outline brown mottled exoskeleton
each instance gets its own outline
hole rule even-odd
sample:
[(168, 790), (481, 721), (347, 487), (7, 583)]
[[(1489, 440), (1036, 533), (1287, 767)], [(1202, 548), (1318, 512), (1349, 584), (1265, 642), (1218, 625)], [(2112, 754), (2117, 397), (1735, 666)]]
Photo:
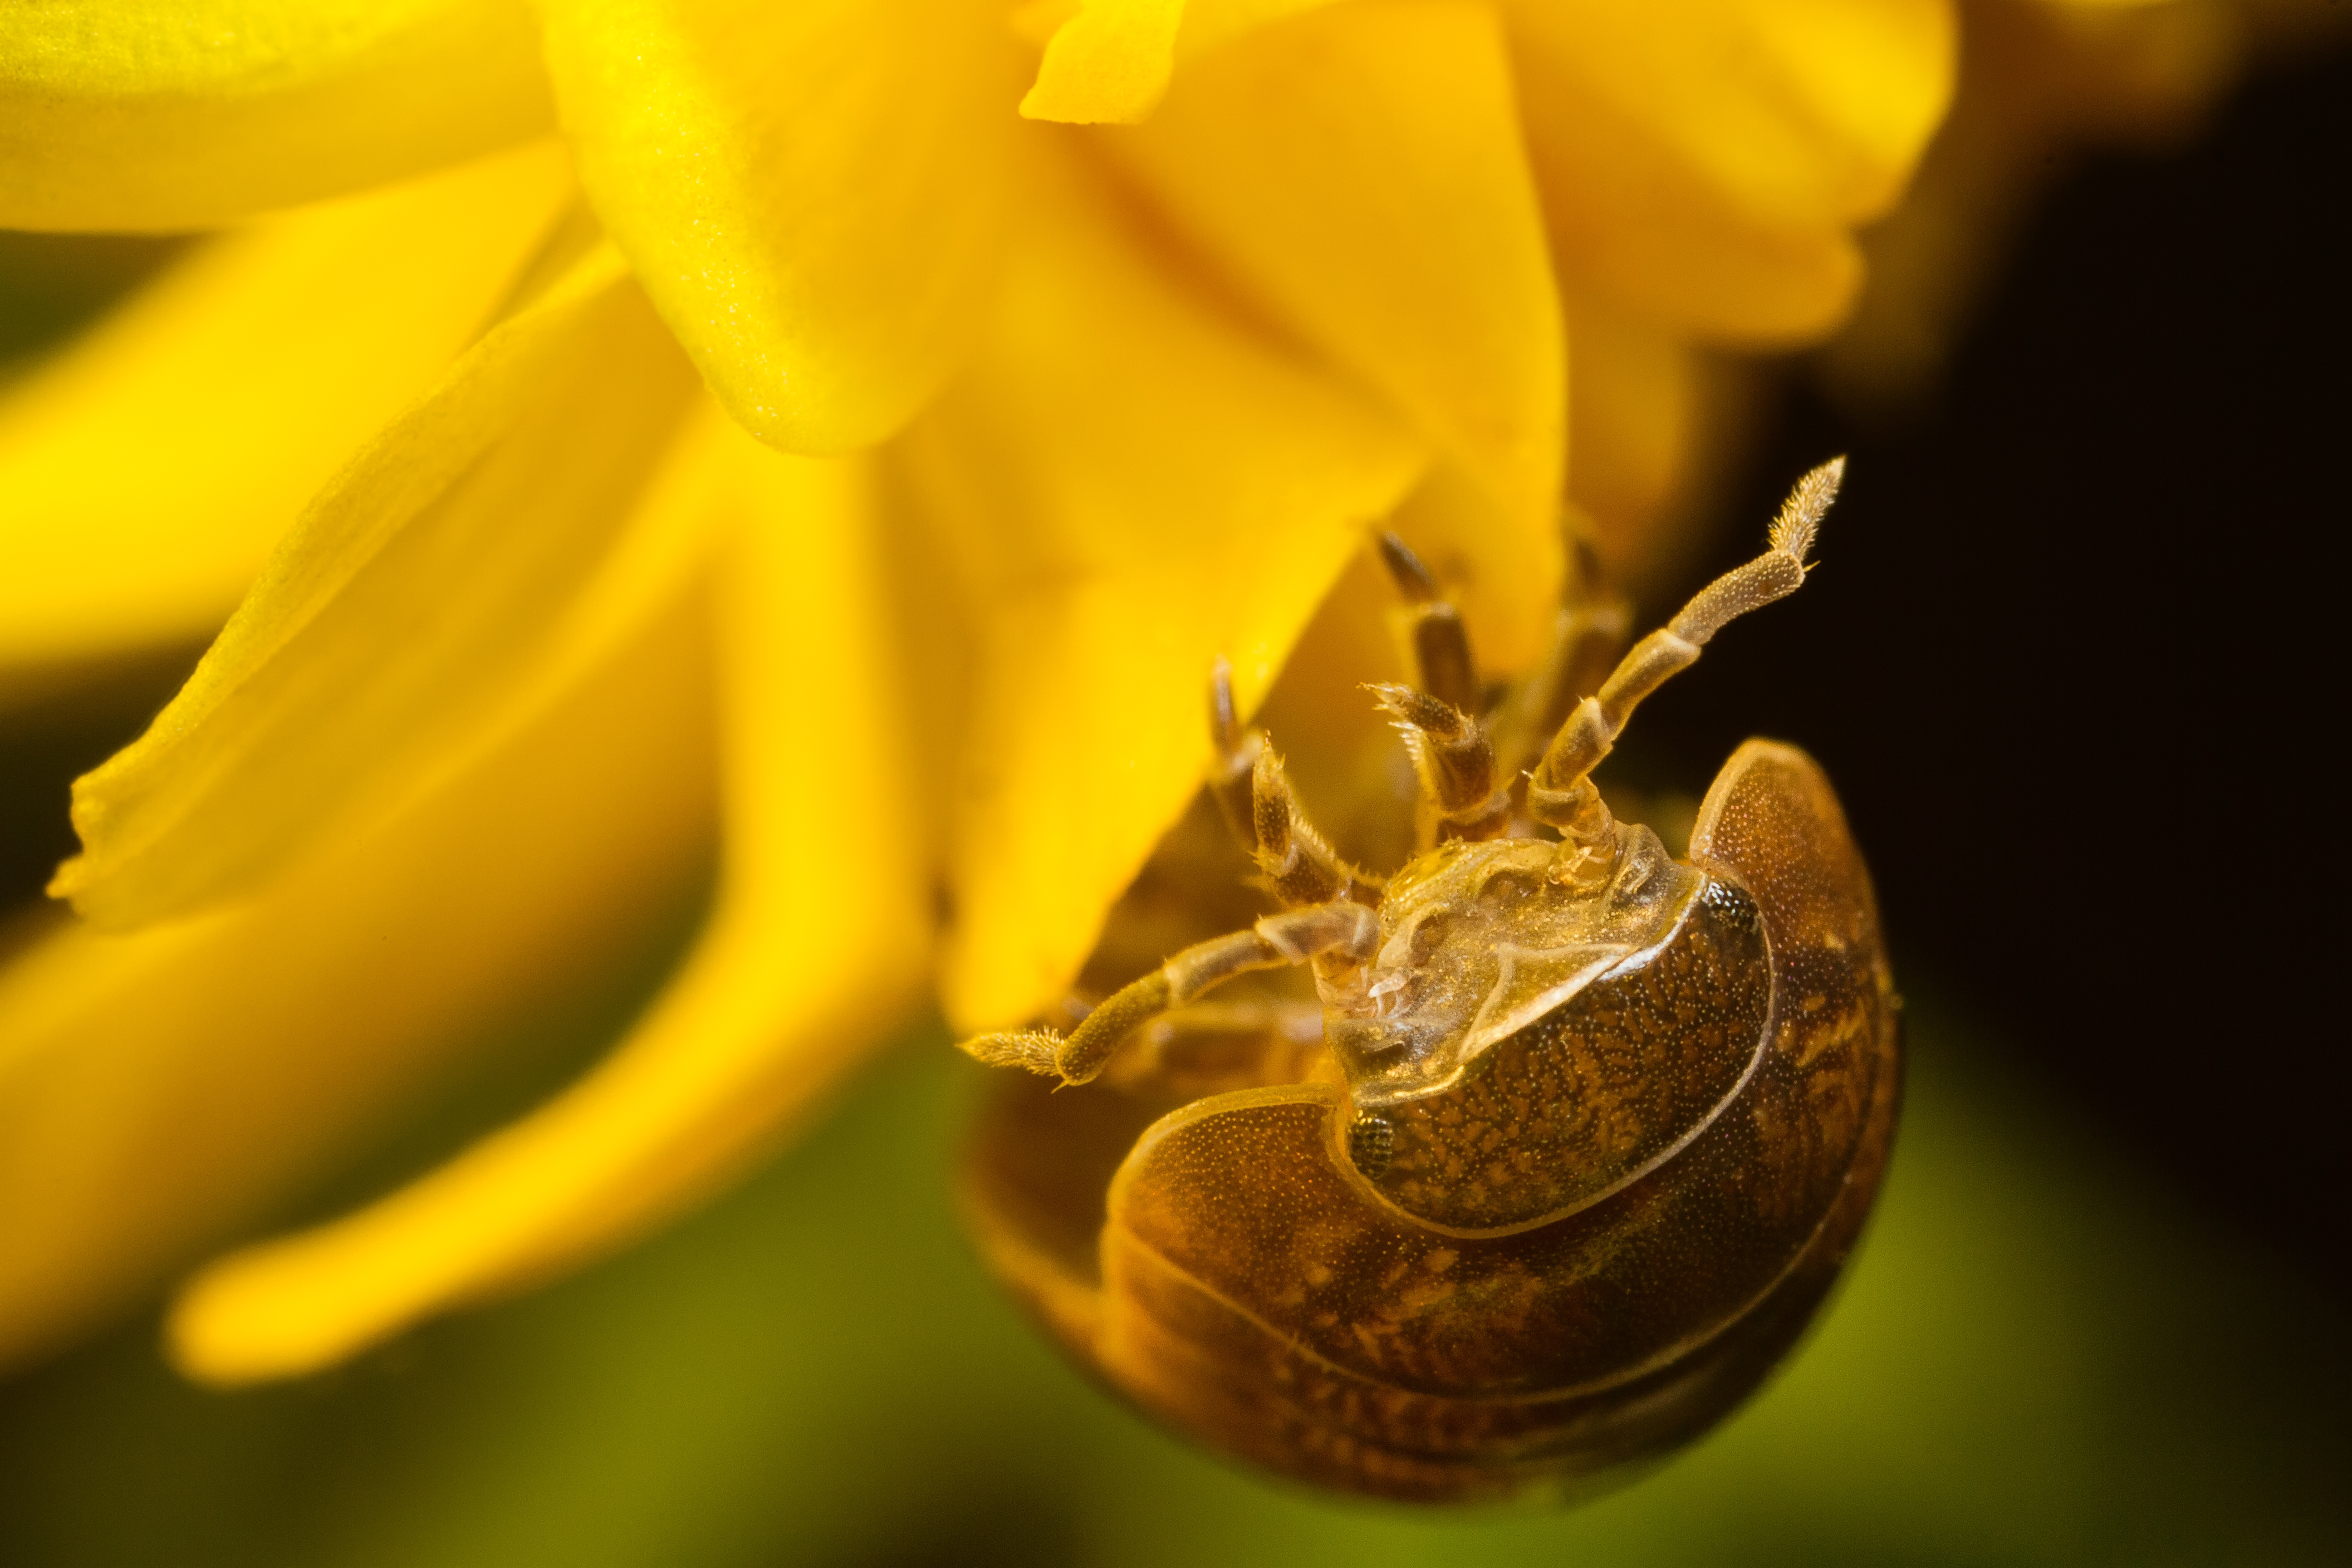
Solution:
[[(1211, 782), (1280, 908), (1248, 929), (1189, 947), (1096, 1005), (1066, 1038), (1048, 1029), (980, 1037), (966, 1050), (1087, 1091), (1007, 1089), (982, 1127), (969, 1200), (989, 1260), (1087, 1364), (1151, 1413), (1234, 1454), (1313, 1483), (1405, 1500), (1460, 1500), (1551, 1491), (1691, 1438), (1751, 1390), (1800, 1334), (1840, 1268), (1879, 1185), (1898, 1102), (1898, 1015), (1866, 871), (1822, 772), (1793, 747), (1750, 740), (1724, 766), (1701, 806), (1685, 860), (1674, 860), (1650, 828), (1615, 820), (1589, 778), (1635, 707), (1734, 617), (1794, 591), (1843, 462), (1808, 474), (1774, 523), (1767, 553), (1710, 584), (1570, 710), (1574, 637), (1538, 677), (1486, 711), (1460, 622), (1401, 542), (1383, 542), (1391, 568), (1413, 600), (1419, 685), (1372, 689), (1404, 735), (1422, 786), (1422, 851), (1385, 881), (1345, 863), (1304, 817), (1272, 748), (1239, 729), (1221, 675), (1214, 714), (1223, 762)], [(1318, 1007), (1200, 998), (1245, 972), (1309, 965)]]

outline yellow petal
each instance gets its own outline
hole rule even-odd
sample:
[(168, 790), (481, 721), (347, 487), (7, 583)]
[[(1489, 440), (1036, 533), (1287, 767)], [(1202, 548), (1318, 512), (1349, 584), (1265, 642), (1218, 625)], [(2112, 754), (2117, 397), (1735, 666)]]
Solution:
[(1048, 43), (1034, 85), (1020, 104), (1020, 112), (1029, 118), (1074, 123), (1139, 121), (1164, 94), (1172, 66), (1175, 39), (1186, 8), (1185, 0), (1087, 0), (1079, 14), (1064, 24)]
[(1175, 66), (1276, 20), (1330, 4), (1333, 0), (1032, 0), (1013, 14), (1015, 31), (1046, 44), (1036, 79), (1020, 108), (1028, 118), (1072, 123), (1139, 123), (1157, 106)]
[(545, 129), (551, 116), (529, 7), (518, 0), (49, 0), (0, 7), (0, 227), (171, 230), (195, 227), (403, 177), (499, 147)]
[(1183, 228), (1281, 320), (1381, 390), (1487, 488), (1517, 532), (1528, 593), (1542, 598), (1562, 476), (1566, 370), (1561, 323), (1536, 194), (1523, 152), (1501, 34), (1488, 10), (1452, 0), (1366, 0), (1271, 26), (1192, 65), (1150, 124), (1107, 138)]
[(549, 143), (410, 185), (299, 212), (205, 243), (81, 340), (0, 397), (0, 700), (47, 667), (205, 636), (220, 626), (302, 506), (358, 446), (446, 372), (452, 358), (482, 329), (572, 191), (567, 158)]
[(100, 922), (121, 928), (185, 912), (257, 885), (331, 825), (387, 809), (465, 745), (568, 638), (593, 642), (614, 620), (592, 585), (686, 409), (695, 378), (609, 247), (596, 249), (541, 300), (484, 337), (437, 390), (362, 453), (303, 518), (178, 697), (140, 741), (76, 784), (74, 813), (85, 852), (61, 868), (52, 889)]
[(874, 441), (899, 425), (949, 372), (987, 275), (1001, 201), (1003, 139), (1016, 120), (1017, 71), (1001, 6), (979, 0), (548, 0), (548, 58), (562, 114), (593, 202), (666, 319), (730, 412), (759, 437), (789, 451), (837, 452)]
[(1698, 414), (1698, 373), (1689, 343), (1659, 324), (1585, 290), (1570, 290), (1564, 296), (1578, 369), (1571, 397), (1571, 443), (1577, 457), (1570, 482), (1570, 495), (1597, 526), (1597, 541), (1612, 581), (1628, 588), (1646, 582), (1648, 571), (1664, 563), (1652, 533), (1687, 478), (1692, 465), (1691, 447)]
[(1274, 22), (1331, 4), (1335, 0), (1187, 0), (1175, 50), (1180, 66), (1208, 51)]
[(1948, 0), (1680, 0), (1631, 8), (1599, 0), (1506, 0), (1532, 145), (1562, 262), (1648, 311), (1695, 329), (1741, 341), (1785, 340), (1823, 331), (1849, 303), (1860, 269), (1846, 231), (1891, 205), (1950, 98), (1956, 35)]
[(950, 878), (957, 913), (942, 980), (950, 1015), (962, 1026), (999, 1026), (1034, 1013), (1069, 983), (1097, 936), (1105, 911), (1199, 784), (1208, 759), (1204, 694), (1213, 659), (1230, 657), (1244, 703), (1255, 702), (1338, 570), (1412, 480), (1422, 457), (1411, 437), (1339, 383), (1276, 350), (1198, 296), (1114, 216), (1117, 205), (1071, 170), (1066, 185), (1046, 177), (975, 363), (905, 437), (900, 456), (973, 619), (960, 763), (934, 789), (950, 806)]
[(62, 921), (0, 969), (0, 1363), (15, 1363), (89, 1327), (347, 1157), (352, 1142), (538, 1017), (644, 957), (688, 908), (709, 861), (716, 795), (707, 618), (694, 595), (682, 596), (545, 713), (375, 834), (337, 842), (252, 906), (123, 937)]
[(170, 1323), (174, 1356), (193, 1374), (224, 1383), (296, 1373), (342, 1357), (431, 1311), (540, 1276), (626, 1238), (740, 1167), (869, 1048), (919, 994), (929, 948), (920, 837), (904, 830), (913, 810), (881, 580), (862, 474), (850, 466), (776, 457), (730, 433), (746, 516), (721, 573), (726, 841), (719, 910), (688, 964), (614, 1055), (554, 1101), (404, 1190), (340, 1223), (229, 1257), (190, 1284)]

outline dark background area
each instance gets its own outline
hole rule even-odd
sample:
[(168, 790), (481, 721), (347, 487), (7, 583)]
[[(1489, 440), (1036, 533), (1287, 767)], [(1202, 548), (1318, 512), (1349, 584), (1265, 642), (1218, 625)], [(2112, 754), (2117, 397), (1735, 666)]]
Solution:
[[(1699, 781), (1748, 733), (1798, 740), (1830, 767), (1876, 871), (1898, 961), (1972, 1007), (2082, 1109), (2163, 1169), (2185, 1195), (2275, 1247), (2340, 1298), (2352, 1294), (2352, 1182), (2346, 1177), (2347, 1087), (2341, 786), (2323, 772), (2346, 717), (2342, 540), (2352, 509), (2352, 61), (2343, 56), (2250, 85), (2207, 136), (2173, 155), (2101, 157), (2052, 191), (1949, 369), (1936, 405), (1892, 432), (1843, 418), (1798, 363), (1730, 511), (1761, 525), (1799, 472), (1842, 450), (1853, 462), (1807, 594), (1726, 634), (1719, 654), (1643, 710), (1650, 764)], [(1720, 566), (1752, 553), (1756, 528), (1723, 530)]]

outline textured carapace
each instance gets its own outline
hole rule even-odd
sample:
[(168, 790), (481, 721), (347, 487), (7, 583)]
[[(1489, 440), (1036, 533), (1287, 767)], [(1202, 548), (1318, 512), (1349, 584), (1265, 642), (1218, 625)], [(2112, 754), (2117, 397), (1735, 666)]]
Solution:
[[(1405, 1500), (1448, 1500), (1558, 1491), (1688, 1439), (1744, 1397), (1795, 1341), (1833, 1280), (1874, 1198), (1892, 1136), (1899, 1085), (1898, 1015), (1866, 871), (1819, 766), (1791, 746), (1748, 741), (1717, 774), (1679, 862), (1647, 827), (1616, 821), (1588, 778), (1643, 696), (1690, 662), (1725, 621), (1792, 591), (1843, 468), (1829, 464), (1800, 483), (1760, 559), (1715, 582), (1579, 701), (1571, 685), (1602, 614), (1571, 604), (1543, 669), (1487, 705), (1457, 619), (1411, 552), (1391, 538), (1382, 552), (1412, 604), (1418, 685), (1373, 689), (1405, 736), (1421, 787), (1421, 851), (1386, 881), (1344, 862), (1307, 820), (1269, 744), (1238, 726), (1220, 672), (1213, 711), (1221, 759), (1209, 784), (1279, 909), (1246, 929), (1194, 944), (1095, 1005), (1067, 1038), (1045, 1028), (968, 1041), (972, 1055), (1056, 1080), (1007, 1075), (975, 1140), (967, 1206), (990, 1263), (1078, 1357), (1148, 1411), (1232, 1453), (1306, 1481)], [(1278, 971), (1309, 968), (1316, 997), (1286, 999)]]

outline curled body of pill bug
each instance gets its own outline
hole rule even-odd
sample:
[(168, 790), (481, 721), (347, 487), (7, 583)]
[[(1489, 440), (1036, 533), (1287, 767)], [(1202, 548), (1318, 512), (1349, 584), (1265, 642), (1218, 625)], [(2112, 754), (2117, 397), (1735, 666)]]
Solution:
[[(1414, 606), (1418, 683), (1372, 689), (1404, 736), (1420, 784), (1421, 850), (1385, 879), (1346, 863), (1306, 819), (1271, 744), (1237, 725), (1221, 674), (1212, 705), (1221, 762), (1210, 784), (1278, 908), (1247, 928), (1191, 946), (1095, 1005), (1067, 1036), (1042, 1027), (966, 1041), (982, 1062), (1032, 1069), (994, 1097), (975, 1144), (966, 1205), (990, 1264), (1083, 1363), (1152, 1415), (1233, 1455), (1311, 1483), (1403, 1500), (1447, 1500), (1559, 1492), (1689, 1440), (1744, 1398), (1795, 1342), (1831, 1287), (1868, 1213), (1888, 1155), (1899, 1094), (1899, 1015), (1867, 872), (1822, 770), (1793, 746), (1750, 740), (1721, 768), (1678, 860), (1648, 827), (1616, 819), (1589, 778), (1642, 699), (1686, 666), (1726, 622), (1793, 591), (1843, 467), (1831, 463), (1800, 482), (1759, 558), (1712, 583), (1571, 708), (1560, 653), (1517, 692), (1486, 701), (1459, 619), (1400, 542), (1382, 548)], [(1311, 1011), (1209, 996), (1236, 977), (1296, 964), (1313, 973)]]

